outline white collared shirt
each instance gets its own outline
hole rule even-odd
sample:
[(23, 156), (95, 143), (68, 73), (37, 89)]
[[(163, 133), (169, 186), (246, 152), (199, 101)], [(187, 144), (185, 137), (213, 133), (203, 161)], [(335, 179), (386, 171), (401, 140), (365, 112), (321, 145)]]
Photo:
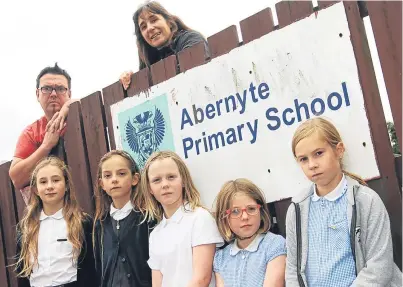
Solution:
[(48, 217), (42, 210), (40, 217), (40, 226), (38, 238), (38, 263), (34, 266), (33, 271), (30, 276), (30, 286), (35, 287), (55, 286), (73, 282), (77, 280), (77, 265), (75, 259), (73, 263), (73, 246), (67, 239), (67, 224), (63, 217), (63, 209), (61, 209), (54, 214)]
[(200, 245), (209, 244), (214, 244), (223, 245), (223, 240), (220, 235), (214, 219), (210, 213), (203, 208), (199, 207), (192, 211), (190, 211), (187, 205), (180, 207), (169, 220), (165, 218), (155, 227), (150, 236), (150, 245), (149, 243), (150, 257), (148, 263), (151, 269), (160, 271), (163, 276), (162, 283), (162, 287), (169, 287), (173, 286), (178, 287), (187, 286), (191, 280), (193, 272), (192, 265), (192, 248)]
[(237, 241), (237, 239), (233, 240), (235, 241), (230, 244), (230, 255), (233, 256), (237, 255), (241, 250), (244, 250), (250, 252), (256, 252), (259, 246), (260, 242), (264, 239), (265, 235), (266, 234), (258, 234), (248, 246), (244, 249), (239, 248)]
[[(341, 197), (343, 195), (344, 195), (347, 190), (348, 186), (347, 184), (347, 180), (344, 174), (343, 175), (343, 176), (336, 188), (332, 191), (323, 197), (325, 199), (329, 201), (334, 201)], [(317, 193), (316, 185), (314, 185), (314, 192), (312, 196), (312, 201), (318, 201), (321, 197)]]
[(113, 203), (111, 204), (110, 209), (110, 216), (115, 220), (121, 220), (125, 218), (130, 214), (133, 209), (133, 207), (131, 201), (129, 201), (120, 209), (116, 209), (113, 205)]

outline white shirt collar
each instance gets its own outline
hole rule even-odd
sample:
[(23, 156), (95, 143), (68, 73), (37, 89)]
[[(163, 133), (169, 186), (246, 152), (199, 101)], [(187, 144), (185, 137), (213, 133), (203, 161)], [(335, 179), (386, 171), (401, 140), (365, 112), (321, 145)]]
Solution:
[(133, 209), (133, 207), (131, 201), (129, 200), (121, 209), (117, 209), (113, 206), (113, 202), (111, 205), (110, 210), (110, 215), (113, 219), (117, 220), (121, 220), (127, 217)]
[[(343, 176), (336, 188), (332, 191), (323, 197), (325, 199), (329, 201), (334, 201), (338, 199), (346, 193), (348, 185), (347, 184), (347, 180), (344, 174), (343, 175)], [(316, 185), (314, 185), (314, 192), (312, 196), (312, 201), (318, 201), (321, 197), (317, 194), (316, 189)]]
[(170, 218), (167, 219), (164, 214), (161, 222), (161, 226), (164, 227), (169, 223), (179, 223), (183, 217), (185, 211), (190, 211), (190, 208), (189, 203), (184, 203), (186, 204), (181, 205)]
[(49, 218), (57, 219), (58, 220), (63, 218), (63, 208), (62, 208), (55, 213), (56, 214), (50, 215), (49, 216), (45, 214), (43, 210), (41, 212), (39, 220), (41, 221), (46, 219)]
[(256, 252), (259, 246), (260, 242), (264, 239), (265, 235), (266, 234), (258, 234), (254, 239), (245, 249), (240, 249), (238, 246), (236, 238), (232, 244), (231, 242), (230, 255), (233, 256), (237, 255), (239, 251), (244, 250), (248, 251), (249, 252)]

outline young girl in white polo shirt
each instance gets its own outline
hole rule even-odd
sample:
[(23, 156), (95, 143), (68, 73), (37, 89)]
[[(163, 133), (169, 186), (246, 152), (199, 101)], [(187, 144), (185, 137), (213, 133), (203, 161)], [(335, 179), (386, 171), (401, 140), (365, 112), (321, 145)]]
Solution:
[(154, 287), (160, 286), (169, 287), (211, 286), (212, 270), (213, 259), (217, 243), (222, 245), (223, 241), (219, 233), (213, 217), (209, 212), (201, 206), (199, 193), (194, 184), (189, 171), (182, 159), (172, 151), (163, 151), (152, 154), (147, 161), (144, 168), (141, 183), (142, 193), (145, 199), (146, 213), (149, 220), (156, 220), (158, 224), (150, 235), (150, 256), (148, 263), (152, 271), (152, 281)]
[(75, 191), (71, 176), (67, 167), (60, 159), (53, 157), (43, 159), (38, 163), (32, 174), (30, 187), (32, 191), (31, 197), (24, 216), (17, 226), (17, 256), (16, 270), (20, 287), (24, 286), (39, 287), (45, 286), (88, 287), (98, 286), (95, 276), (94, 258), (91, 243), (92, 219), (81, 211), (76, 200)]
[(217, 251), (214, 260), (214, 269), (217, 287), (229, 286), (233, 287), (284, 286), (285, 280), (285, 265), (286, 255), (285, 240), (281, 235), (277, 235), (270, 232), (270, 218), (269, 213), (264, 196), (261, 190), (249, 180), (240, 178), (226, 182), (221, 189), (216, 200), (216, 211), (215, 216), (218, 228), (222, 236), (229, 244), (224, 248)]

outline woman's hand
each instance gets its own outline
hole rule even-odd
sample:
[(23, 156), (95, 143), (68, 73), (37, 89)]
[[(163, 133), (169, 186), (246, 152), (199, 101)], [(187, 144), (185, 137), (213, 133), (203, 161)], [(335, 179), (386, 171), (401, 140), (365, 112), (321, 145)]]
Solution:
[(130, 84), (131, 80), (131, 76), (133, 75), (133, 71), (126, 71), (121, 74), (119, 79), (122, 84), (124, 89), (127, 90)]

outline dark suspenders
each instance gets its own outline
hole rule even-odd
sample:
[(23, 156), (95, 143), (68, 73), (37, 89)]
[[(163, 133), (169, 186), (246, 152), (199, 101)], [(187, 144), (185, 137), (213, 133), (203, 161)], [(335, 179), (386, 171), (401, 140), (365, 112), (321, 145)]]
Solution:
[(301, 230), (300, 208), (299, 204), (295, 203), (293, 203), (295, 207), (296, 219), (296, 224), (297, 244), (297, 274), (299, 285), (301, 287), (305, 287), (305, 286), (301, 273), (301, 265), (302, 249)]
[(355, 273), (357, 277), (356, 259), (355, 254), (355, 246), (356, 230), (357, 212), (356, 208), (355, 193), (355, 185), (353, 188), (353, 197), (352, 216), (350, 230), (350, 241), (351, 249), (354, 261)]

